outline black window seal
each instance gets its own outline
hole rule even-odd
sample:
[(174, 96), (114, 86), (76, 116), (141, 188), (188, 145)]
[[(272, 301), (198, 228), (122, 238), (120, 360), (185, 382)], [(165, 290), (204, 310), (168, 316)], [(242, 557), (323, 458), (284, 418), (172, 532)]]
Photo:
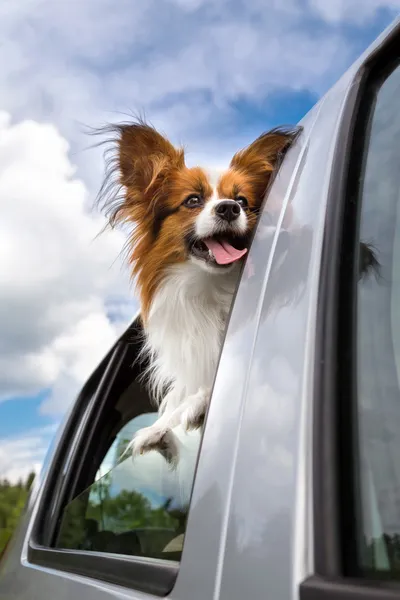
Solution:
[[(338, 136), (330, 181), (320, 272), (314, 373), (313, 466), (313, 497), (315, 574), (300, 584), (300, 600), (355, 600), (361, 598), (380, 600), (400, 597), (400, 584), (396, 582), (346, 576), (345, 561), (355, 557), (355, 549), (351, 542), (355, 543), (355, 535), (349, 535), (355, 525), (349, 510), (344, 510), (343, 495), (345, 489), (347, 506), (355, 506), (350, 484), (343, 480), (341, 465), (347, 451), (347, 477), (358, 476), (349, 470), (349, 448), (355, 448), (352, 436), (338, 430), (343, 419), (352, 415), (342, 411), (346, 404), (340, 394), (352, 395), (354, 382), (346, 378), (351, 361), (350, 354), (343, 362), (343, 341), (346, 337), (345, 327), (354, 327), (349, 318), (349, 306), (344, 306), (349, 290), (343, 283), (343, 274), (353, 274), (354, 262), (348, 260), (350, 250), (354, 250), (354, 242), (358, 224), (358, 208), (354, 193), (359, 184), (356, 180), (363, 166), (365, 144), (369, 134), (369, 118), (373, 110), (373, 100), (376, 89), (393, 69), (394, 62), (399, 60), (400, 21), (356, 73), (346, 104)], [(347, 237), (345, 227), (354, 229)]]
[[(83, 416), (79, 438), (75, 440), (75, 447), (72, 453), (70, 464), (66, 467), (69, 473), (65, 479), (63, 493), (60, 494), (60, 499), (64, 507), (85, 489), (86, 485), (82, 483), (84, 467), (86, 461), (82, 461), (82, 457), (88, 456), (88, 449), (93, 446), (95, 433), (99, 422), (102, 416), (104, 407), (108, 400), (111, 394), (118, 396), (120, 392), (116, 390), (116, 380), (122, 368), (128, 354), (128, 344), (119, 343), (116, 348), (115, 352), (105, 370), (102, 379)], [(53, 545), (55, 541), (56, 531), (54, 530), (50, 533), (49, 545)]]
[(33, 540), (44, 547), (51, 547), (55, 528), (66, 491), (66, 480), (63, 474), (71, 447), (72, 440), (77, 441), (77, 435), (80, 429), (83, 433), (85, 426), (85, 421), (90, 413), (90, 406), (95, 402), (98, 395), (103, 393), (104, 388), (108, 383), (110, 372), (115, 372), (115, 362), (121, 354), (121, 344), (117, 343), (115, 347), (111, 350), (84, 387), (74, 406), (56, 449), (41, 496), (38, 513), (36, 517), (32, 533)]
[(40, 546), (30, 541), (28, 547), (28, 562), (44, 567), (87, 577), (130, 588), (158, 596), (166, 596), (172, 589), (178, 573), (179, 565), (171, 561), (166, 561), (155, 559), (84, 551), (57, 550)]
[(312, 576), (302, 583), (300, 589), (300, 600), (394, 600), (398, 600), (400, 592), (399, 586), (394, 583), (388, 581), (382, 582), (374, 580), (345, 578), (330, 579), (318, 576)]
[[(89, 443), (90, 431), (95, 429), (92, 424), (84, 423), (92, 414), (92, 407), (103, 403), (111, 391), (117, 374), (128, 355), (128, 348), (140, 343), (141, 322), (139, 317), (115, 344), (97, 368), (83, 388), (70, 414), (55, 451), (41, 495), (39, 507), (28, 543), (27, 553), (28, 563), (63, 572), (68, 572), (159, 596), (165, 596), (171, 591), (176, 580), (180, 564), (172, 561), (142, 557), (74, 550), (64, 550), (52, 547), (62, 509), (69, 498), (68, 491), (76, 488), (79, 469), (75, 459), (79, 452), (80, 456)], [(74, 478), (64, 477), (63, 470), (71, 448), (72, 440), (80, 446), (72, 455), (71, 465), (73, 465)]]

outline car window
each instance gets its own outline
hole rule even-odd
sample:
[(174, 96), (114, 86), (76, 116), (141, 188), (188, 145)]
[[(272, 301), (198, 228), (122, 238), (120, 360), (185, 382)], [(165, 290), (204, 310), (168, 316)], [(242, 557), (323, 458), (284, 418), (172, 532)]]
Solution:
[(131, 419), (119, 429), (96, 471), (93, 483), (77, 496), (65, 507), (57, 537), (56, 548), (101, 552), (179, 561), (181, 556), (192, 487), (201, 435), (199, 430), (186, 433), (181, 427), (175, 431), (179, 440), (180, 459), (176, 468), (172, 469), (158, 452), (153, 451), (133, 459), (127, 448), (137, 430), (153, 423), (157, 417), (156, 412), (145, 412)]
[(378, 263), (375, 277), (361, 278), (358, 284), (356, 316), (357, 374), (357, 417), (356, 450), (359, 479), (357, 494), (359, 501), (358, 554), (358, 567), (373, 576), (400, 577), (400, 141), (400, 113), (398, 109), (398, 99), (400, 95), (400, 66), (384, 82), (378, 91), (370, 125), (369, 141), (366, 151), (364, 172), (361, 187), (361, 210), (359, 239), (368, 245)]

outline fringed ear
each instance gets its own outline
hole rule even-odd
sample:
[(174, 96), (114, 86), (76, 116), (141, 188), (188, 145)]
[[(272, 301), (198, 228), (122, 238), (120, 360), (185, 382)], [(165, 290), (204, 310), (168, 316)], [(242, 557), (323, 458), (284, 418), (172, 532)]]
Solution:
[(247, 171), (249, 168), (260, 169), (270, 172), (274, 169), (279, 158), (282, 152), (284, 152), (298, 134), (296, 130), (280, 128), (276, 128), (261, 135), (247, 147), (237, 152), (232, 159), (230, 167), (237, 169), (243, 169)]
[(234, 155), (230, 164), (230, 168), (243, 172), (252, 179), (257, 188), (259, 193), (263, 194), (267, 187), (272, 173), (279, 165), (280, 159), (299, 133), (300, 129), (276, 128), (263, 134), (247, 147), (241, 150)]
[(127, 187), (134, 186), (144, 194), (151, 186), (157, 177), (158, 172), (168, 168), (182, 168), (184, 164), (184, 155), (183, 150), (177, 149), (165, 138), (152, 127), (142, 122), (131, 124), (118, 125), (119, 135), (118, 147), (119, 151), (119, 165), (122, 184)]
[(139, 120), (132, 123), (125, 123), (108, 127), (98, 133), (108, 133), (112, 135), (104, 143), (108, 145), (108, 149), (105, 154), (107, 170), (106, 177), (99, 194), (99, 203), (108, 216), (111, 226), (124, 222), (136, 222), (151, 214), (157, 202), (161, 199), (171, 173), (184, 167), (184, 153), (182, 149), (177, 149), (164, 137), (151, 126)]

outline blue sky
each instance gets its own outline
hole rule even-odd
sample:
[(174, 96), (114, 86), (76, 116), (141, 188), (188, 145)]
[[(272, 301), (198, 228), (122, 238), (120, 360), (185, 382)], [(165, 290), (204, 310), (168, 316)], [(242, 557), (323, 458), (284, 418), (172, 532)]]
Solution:
[(38, 426), (48, 425), (52, 423), (53, 419), (44, 415), (40, 415), (40, 406), (47, 395), (49, 391), (45, 390), (33, 396), (13, 396), (11, 400), (2, 404), (0, 410), (1, 417), (0, 426), (0, 439), (9, 436), (14, 436), (19, 435), (28, 429)]
[(48, 0), (22, 0), (0, 7), (2, 30), (0, 89), (0, 282), (0, 475), (14, 479), (38, 467), (55, 428), (91, 371), (133, 316), (137, 306), (126, 270), (118, 257), (124, 240), (121, 232), (111, 232), (96, 238), (104, 223), (102, 216), (90, 210), (103, 174), (102, 152), (92, 149), (84, 128), (125, 119), (128, 112), (143, 112), (176, 143), (185, 143), (188, 162), (218, 169), (227, 164), (231, 155), (271, 126), (297, 123), (303, 116), (400, 11), (400, 0), (219, 0), (151, 0), (133, 3), (129, 0), (83, 0), (79, 3), (55, 3)]

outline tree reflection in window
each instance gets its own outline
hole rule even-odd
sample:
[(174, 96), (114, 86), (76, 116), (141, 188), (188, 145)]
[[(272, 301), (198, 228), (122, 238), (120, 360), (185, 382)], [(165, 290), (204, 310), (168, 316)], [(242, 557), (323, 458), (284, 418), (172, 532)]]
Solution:
[[(124, 554), (174, 560), (180, 559), (200, 438), (200, 432), (179, 435), (181, 442), (181, 455), (178, 467), (174, 472), (157, 452), (152, 452), (134, 460), (129, 456), (96, 481), (66, 507), (58, 536), (57, 547), (68, 549)], [(121, 443), (121, 437), (118, 441), (118, 450), (115, 456), (120, 457), (125, 447), (125, 440)]]

